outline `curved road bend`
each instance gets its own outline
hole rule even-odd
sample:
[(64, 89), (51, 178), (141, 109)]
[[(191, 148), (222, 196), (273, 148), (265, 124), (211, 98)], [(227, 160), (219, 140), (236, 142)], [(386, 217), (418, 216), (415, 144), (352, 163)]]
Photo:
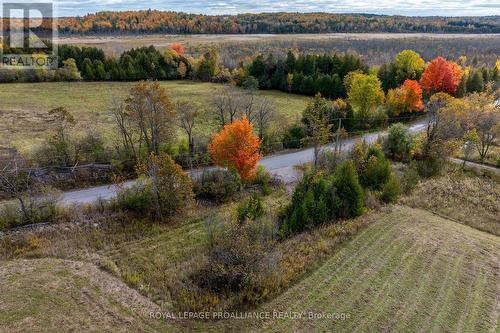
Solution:
[[(265, 157), (260, 160), (258, 164), (265, 167), (267, 171), (287, 182), (295, 180), (300, 175), (294, 167), (313, 161), (314, 151), (313, 147), (306, 149), (290, 152), (284, 152), (271, 155)], [(117, 190), (116, 185), (105, 185), (86, 189), (64, 192), (61, 199), (61, 203), (66, 205), (75, 204), (85, 204), (92, 203), (99, 198), (107, 200), (116, 196)], [(342, 141), (342, 151), (347, 151), (351, 149), (355, 141), (362, 138), (368, 142), (374, 142), (379, 136), (383, 135), (387, 132), (385, 130), (366, 134), (359, 137), (351, 138)], [(426, 128), (427, 123), (424, 119), (409, 126), (410, 132), (419, 132)], [(191, 177), (195, 178), (205, 170), (214, 169), (214, 167), (208, 167), (210, 168), (192, 170), (188, 171)], [(135, 180), (131, 180), (124, 183), (124, 187), (129, 187), (134, 184)], [(322, 148), (332, 149), (335, 144), (328, 144)]]

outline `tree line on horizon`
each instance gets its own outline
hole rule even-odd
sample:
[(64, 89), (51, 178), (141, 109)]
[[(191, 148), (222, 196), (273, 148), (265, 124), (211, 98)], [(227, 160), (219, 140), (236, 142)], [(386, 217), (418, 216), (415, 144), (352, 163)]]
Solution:
[(363, 14), (302, 13), (274, 13), (223, 15), (211, 15), (191, 14), (180, 12), (153, 10), (149, 9), (136, 11), (104, 11), (90, 14), (80, 17), (68, 17), (60, 18), (58, 24), (60, 34), (99, 34), (122, 33), (162, 33), (185, 34), (245, 34), (268, 33), (280, 34), (299, 33), (365, 33), (370, 32), (403, 33), (425, 32), (430, 33), (500, 33), (500, 21), (497, 16), (472, 17), (416, 17)]

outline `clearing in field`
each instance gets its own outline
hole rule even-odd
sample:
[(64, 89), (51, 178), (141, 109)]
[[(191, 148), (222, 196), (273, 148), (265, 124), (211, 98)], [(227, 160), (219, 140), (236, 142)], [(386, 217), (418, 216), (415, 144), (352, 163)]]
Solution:
[[(90, 331), (110, 327), (123, 331), (128, 329), (144, 331), (163, 330), (219, 331), (226, 329), (249, 331), (392, 331), (410, 332), (425, 331), (489, 332), (498, 330), (500, 295), (500, 258), (500, 238), (451, 221), (423, 210), (397, 206), (391, 210), (370, 214), (363, 218), (367, 225), (359, 234), (342, 246), (318, 268), (276, 299), (259, 307), (256, 311), (284, 311), (349, 314), (349, 318), (344, 320), (321, 319), (307, 320), (278, 319), (254, 321), (239, 320), (214, 322), (153, 320), (143, 313), (148, 309), (156, 309), (155, 304), (92, 265), (52, 259), (16, 260), (3, 263), (0, 272), (0, 277), (7, 282), (0, 285), (2, 296), (0, 326), (21, 330), (27, 327), (36, 327), (46, 332), (65, 327), (70, 329), (77, 322)], [(140, 247), (162, 252), (150, 242), (132, 242), (123, 244), (117, 254), (136, 250)], [(195, 222), (190, 226), (176, 228), (173, 235), (185, 240), (200, 231)], [(93, 317), (99, 313), (96, 320), (89, 321), (85, 318)], [(82, 311), (87, 311), (89, 315), (82, 315)], [(71, 297), (60, 297), (62, 293)], [(147, 258), (143, 252), (140, 257)]]

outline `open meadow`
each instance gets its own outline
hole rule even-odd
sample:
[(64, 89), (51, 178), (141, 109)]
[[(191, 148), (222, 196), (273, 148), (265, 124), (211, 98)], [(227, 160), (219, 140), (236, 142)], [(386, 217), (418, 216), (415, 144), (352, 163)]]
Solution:
[[(41, 141), (46, 133), (48, 111), (53, 108), (63, 106), (74, 115), (77, 122), (77, 130), (83, 130), (92, 127), (104, 132), (106, 137), (111, 137), (114, 130), (114, 121), (110, 111), (113, 100), (122, 101), (128, 95), (129, 89), (133, 86), (134, 82), (46, 82), (39, 83), (2, 84), (0, 91), (0, 146), (9, 147), (14, 147), (21, 151), (28, 149), (35, 143)], [(212, 109), (211, 102), (218, 90), (222, 88), (220, 84), (185, 81), (164, 81), (160, 84), (166, 88), (169, 95), (174, 103), (183, 100), (195, 101), (200, 108), (208, 112)], [(309, 98), (303, 96), (288, 94), (276, 91), (257, 91), (257, 95), (268, 98), (275, 106), (279, 117), (275, 122), (276, 126), (284, 126), (300, 119), (303, 111)], [(212, 122), (213, 117), (207, 116), (200, 124), (201, 132), (209, 137), (215, 128)]]

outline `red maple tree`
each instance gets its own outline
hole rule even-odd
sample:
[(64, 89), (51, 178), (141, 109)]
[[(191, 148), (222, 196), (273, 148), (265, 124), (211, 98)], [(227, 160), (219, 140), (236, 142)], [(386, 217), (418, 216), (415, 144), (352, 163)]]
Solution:
[(449, 94), (455, 93), (460, 81), (461, 71), (459, 66), (453, 62), (449, 62), (442, 57), (437, 57), (429, 63), (420, 80), (420, 84), (425, 91), (429, 94), (440, 92), (445, 92)]

